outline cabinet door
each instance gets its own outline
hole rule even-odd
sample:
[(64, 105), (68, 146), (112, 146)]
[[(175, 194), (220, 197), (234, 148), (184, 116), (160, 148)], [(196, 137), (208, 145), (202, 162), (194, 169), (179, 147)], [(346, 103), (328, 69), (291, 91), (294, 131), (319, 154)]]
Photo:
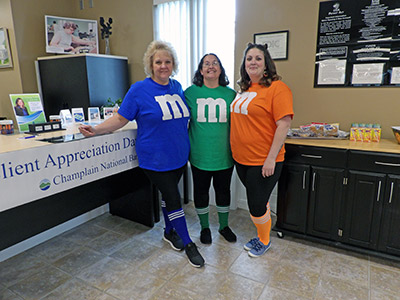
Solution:
[(338, 240), (338, 237), (340, 207), (343, 190), (344, 169), (327, 168), (323, 167), (311, 167), (311, 178), (310, 193), (309, 208), (307, 228), (307, 234), (328, 239)]
[(278, 185), (278, 206), (277, 227), (301, 233), (306, 233), (307, 212), (307, 208), (309, 189), (310, 166), (306, 165), (285, 163), (282, 170)]
[(400, 255), (400, 235), (399, 231), (400, 227), (400, 176), (388, 175), (388, 181), (386, 187), (385, 200), (383, 206), (383, 217), (381, 227), (379, 245), (379, 250), (386, 252), (391, 254)]
[(343, 233), (343, 241), (348, 243), (367, 248), (373, 249), (377, 249), (377, 245), (382, 208), (386, 174), (353, 171), (349, 171), (350, 176), (348, 181), (349, 187), (346, 199), (346, 214), (345, 227)]

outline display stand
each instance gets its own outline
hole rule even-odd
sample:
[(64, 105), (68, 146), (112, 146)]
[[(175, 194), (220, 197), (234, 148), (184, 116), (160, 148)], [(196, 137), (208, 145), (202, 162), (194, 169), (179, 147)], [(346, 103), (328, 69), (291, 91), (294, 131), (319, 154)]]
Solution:
[(113, 102), (120, 98), (123, 99), (130, 86), (128, 72), (128, 61), (127, 57), (93, 54), (81, 54), (77, 55), (62, 55), (38, 58), (36, 62), (38, 87), (40, 93), (42, 97), (44, 110), (47, 116), (52, 115), (57, 115), (61, 109), (83, 108), (86, 120), (88, 119), (87, 112), (89, 107), (100, 107), (106, 104), (109, 97)]

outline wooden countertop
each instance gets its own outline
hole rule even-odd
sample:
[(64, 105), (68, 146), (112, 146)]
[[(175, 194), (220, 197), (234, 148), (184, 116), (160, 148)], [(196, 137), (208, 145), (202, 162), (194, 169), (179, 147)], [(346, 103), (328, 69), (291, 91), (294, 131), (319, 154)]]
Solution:
[(378, 143), (372, 142), (368, 143), (364, 142), (358, 142), (347, 140), (317, 139), (297, 139), (287, 138), (285, 142), (287, 144), (299, 145), (321, 147), (356, 150), (367, 151), (382, 152), (389, 153), (393, 153), (400, 154), (400, 146), (395, 139), (383, 139)]
[[(79, 132), (78, 128), (79, 124), (73, 124), (68, 126), (65, 130), (54, 131), (43, 133), (39, 133), (35, 138), (24, 139), (24, 137), (35, 135), (30, 133), (21, 133), (17, 132), (13, 134), (8, 135), (4, 135), (0, 134), (0, 154), (4, 153), (38, 147), (50, 145), (50, 143), (39, 141), (41, 139), (62, 136), (77, 133)], [(130, 122), (120, 130), (124, 130), (135, 129), (137, 128), (136, 122)]]
[[(293, 139), (289, 138), (284, 142), (287, 144), (321, 147), (345, 149), (392, 153), (400, 154), (400, 146), (395, 139), (383, 139), (378, 143), (374, 143), (356, 142), (348, 140), (316, 139)], [(66, 130), (41, 133), (34, 138), (27, 139), (23, 139), (23, 137), (29, 136), (34, 134), (15, 133), (11, 135), (0, 135), (0, 154), (2, 153), (49, 145), (49, 143), (43, 142), (38, 140), (45, 138), (61, 136), (71, 134), (78, 133), (78, 125), (74, 125), (67, 126)], [(136, 122), (130, 122), (120, 130), (136, 129), (137, 127)]]

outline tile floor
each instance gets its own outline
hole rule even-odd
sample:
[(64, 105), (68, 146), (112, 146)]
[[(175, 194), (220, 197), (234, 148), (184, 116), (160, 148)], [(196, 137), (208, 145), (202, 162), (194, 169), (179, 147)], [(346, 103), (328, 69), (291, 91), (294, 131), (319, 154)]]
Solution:
[(272, 232), (272, 248), (261, 258), (250, 258), (242, 245), (255, 235), (255, 230), (251, 222), (247, 211), (239, 209), (231, 212), (230, 221), (232, 230), (238, 234), (238, 243), (228, 244), (217, 232), (218, 226), (216, 210), (212, 206), (210, 220), (213, 237), (213, 244), (208, 246), (201, 245), (199, 239), (200, 228), (192, 203), (184, 206), (190, 233), (206, 260), (205, 268), (197, 269), (189, 265), (183, 252), (177, 252), (171, 249), (168, 244), (162, 241), (163, 225), (161, 221), (152, 229), (107, 213), (23, 253), (0, 263), (0, 300), (35, 299), (80, 300), (153, 299), (229, 299), (294, 299), (298, 300), (307, 299), (400, 299), (400, 263), (359, 255), (328, 247), (287, 237), (280, 239)]

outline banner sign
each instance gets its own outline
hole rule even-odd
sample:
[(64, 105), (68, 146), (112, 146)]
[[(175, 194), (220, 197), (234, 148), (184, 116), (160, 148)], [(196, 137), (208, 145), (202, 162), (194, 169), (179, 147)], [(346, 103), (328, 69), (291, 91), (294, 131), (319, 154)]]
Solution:
[(86, 138), (80, 140), (57, 144), (49, 144), (45, 146), (0, 154), (0, 211), (2, 211), (34, 201), (106, 177), (137, 167), (138, 163), (135, 147), (137, 130), (126, 130), (105, 135)]

